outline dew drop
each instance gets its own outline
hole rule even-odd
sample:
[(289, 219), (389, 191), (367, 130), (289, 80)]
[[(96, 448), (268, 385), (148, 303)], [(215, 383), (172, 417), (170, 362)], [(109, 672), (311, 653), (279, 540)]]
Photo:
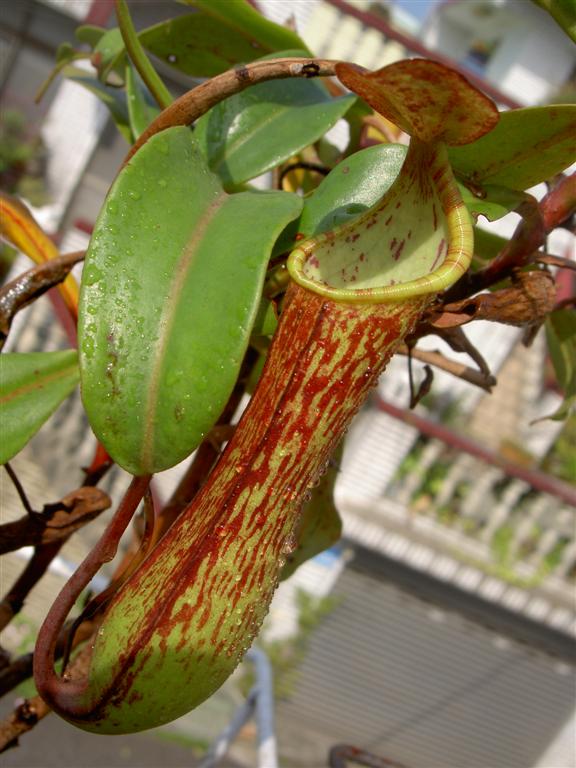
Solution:
[(166, 385), (171, 387), (178, 383), (183, 377), (184, 373), (182, 369), (176, 369), (168, 372), (166, 379)]
[(94, 265), (89, 265), (84, 269), (82, 278), (85, 285), (89, 286), (94, 284), (102, 279), (103, 275), (102, 271)]
[(130, 190), (128, 194), (129, 194), (129, 197), (133, 200), (137, 200), (141, 199), (141, 194), (139, 191), (135, 190)]

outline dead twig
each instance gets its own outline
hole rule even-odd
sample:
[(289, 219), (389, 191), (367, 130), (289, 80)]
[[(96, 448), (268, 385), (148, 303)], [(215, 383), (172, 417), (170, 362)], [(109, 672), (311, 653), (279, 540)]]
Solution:
[(539, 326), (554, 308), (556, 297), (556, 286), (553, 276), (545, 269), (537, 269), (533, 271), (512, 273), (512, 286), (497, 291), (483, 293), (458, 301), (444, 304), (437, 316), (426, 320), (436, 329), (445, 329), (457, 327), (475, 320), (486, 320), (514, 326)]
[(14, 617), (23, 607), (26, 597), (47, 571), (52, 561), (57, 555), (66, 539), (60, 539), (49, 544), (37, 547), (24, 569), (0, 603), (0, 631), (6, 627)]
[(17, 474), (8, 462), (5, 462), (4, 467), (15, 489), (26, 512), (30, 515), (34, 514), (34, 510), (32, 508), (25, 490), (17, 475)]
[(535, 198), (525, 193), (524, 198), (515, 211), (522, 217), (512, 237), (493, 260), (484, 268), (472, 273), (468, 271), (446, 294), (446, 301), (450, 302), (469, 297), (509, 277), (513, 271), (525, 266), (535, 261), (539, 249), (544, 245), (547, 231), (539, 204)]
[(576, 261), (568, 258), (549, 254), (545, 254), (536, 258), (536, 263), (553, 266), (563, 269), (568, 269), (576, 271)]
[(0, 753), (18, 745), (18, 739), (20, 735), (30, 730), (51, 711), (49, 707), (38, 694), (30, 699), (26, 699), (19, 704), (11, 715), (4, 721), (0, 723)]
[(33, 512), (17, 520), (0, 526), (0, 555), (26, 546), (39, 546), (49, 544), (61, 539), (67, 538), (76, 530), (84, 525), (110, 506), (111, 502), (107, 494), (99, 489), (91, 487), (84, 487), (74, 491), (55, 504), (45, 504), (43, 511), (38, 513)]
[(93, 488), (79, 488), (55, 504), (46, 504), (42, 513), (32, 512), (19, 520), (0, 526), (0, 555), (27, 546), (35, 546), (34, 553), (15, 582), (5, 595), (0, 603), (0, 630), (7, 626), (16, 614), (21, 610), (27, 596), (43, 576), (67, 539), (76, 530), (84, 525), (110, 506), (110, 499), (103, 491)]
[(9, 332), (12, 321), (18, 311), (61, 282), (67, 277), (73, 266), (83, 260), (85, 251), (76, 251), (52, 259), (25, 272), (0, 289), (0, 348), (2, 347)]
[(488, 392), (497, 384), (496, 379), (491, 375), (469, 367), (457, 361), (447, 358), (439, 352), (419, 349), (415, 347), (410, 349), (405, 345), (399, 348), (398, 353), (402, 355), (409, 356), (426, 364), (447, 372), (469, 383), (479, 387)]

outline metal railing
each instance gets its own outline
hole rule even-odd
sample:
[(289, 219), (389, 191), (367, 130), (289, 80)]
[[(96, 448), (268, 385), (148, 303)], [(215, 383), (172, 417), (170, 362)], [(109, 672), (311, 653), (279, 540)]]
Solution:
[(469, 438), (412, 411), (406, 411), (378, 398), (376, 408), (417, 429), (420, 435), (406, 462), (386, 489), (385, 497), (393, 501), (395, 510), (403, 510), (404, 524), (415, 539), (421, 537), (433, 542), (438, 551), (475, 565), (511, 584), (529, 589), (544, 589), (555, 604), (573, 609), (573, 597), (576, 575), (576, 487), (536, 469), (513, 462)]
[(257, 732), (257, 761), (256, 768), (278, 768), (277, 746), (274, 725), (274, 703), (272, 679), (272, 669), (266, 653), (259, 648), (253, 647), (247, 653), (246, 660), (252, 662), (255, 671), (256, 681), (245, 700), (236, 710), (229, 723), (212, 744), (198, 768), (216, 768), (220, 760), (225, 757), (230, 747), (242, 728), (253, 718), (256, 722)]
[(435, 60), (461, 72), (468, 80), (499, 104), (511, 108), (519, 108), (521, 104), (501, 91), (485, 79), (464, 67), (449, 57), (424, 45), (417, 39), (400, 31), (388, 23), (385, 19), (370, 12), (362, 10), (355, 5), (345, 0), (323, 0), (323, 2), (339, 11), (342, 16), (356, 19), (361, 23), (365, 30), (376, 30), (382, 37), (382, 46), (388, 41), (392, 41), (402, 46), (408, 55), (414, 55)]

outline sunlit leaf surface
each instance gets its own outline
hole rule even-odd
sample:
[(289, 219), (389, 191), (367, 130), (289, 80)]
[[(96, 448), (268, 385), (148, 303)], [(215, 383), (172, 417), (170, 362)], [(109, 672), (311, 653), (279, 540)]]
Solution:
[(94, 431), (115, 461), (135, 474), (146, 474), (170, 467), (191, 453), (218, 417), (233, 388), (257, 312), (269, 254), (278, 233), (300, 212), (301, 200), (285, 192), (225, 194), (217, 177), (209, 171), (189, 129), (177, 126), (154, 136), (132, 159), (116, 179), (97, 222), (84, 267), (79, 332), (83, 400)]
[(78, 382), (77, 354), (74, 349), (60, 352), (52, 352), (20, 354), (0, 354), (0, 465), (8, 461), (21, 450), (62, 402), (73, 390)]

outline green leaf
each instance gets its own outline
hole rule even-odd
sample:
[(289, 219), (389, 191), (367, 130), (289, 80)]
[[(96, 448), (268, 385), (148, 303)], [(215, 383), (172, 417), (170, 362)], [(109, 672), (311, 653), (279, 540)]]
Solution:
[(297, 534), (297, 547), (289, 557), (281, 573), (281, 580), (288, 578), (306, 561), (337, 543), (342, 533), (342, 522), (334, 501), (334, 489), (340, 468), (340, 464), (342, 457), (342, 444), (336, 450), (326, 472), (322, 477), (319, 483), (312, 491), (310, 498), (304, 507)]
[(83, 69), (69, 65), (62, 70), (62, 74), (72, 81), (81, 85), (98, 97), (105, 105), (109, 110), (114, 121), (120, 132), (129, 143), (132, 143), (132, 135), (127, 104), (125, 91), (121, 89), (112, 87), (104, 84)]
[(205, 2), (199, 1), (186, 3), (198, 9), (196, 13), (177, 17), (149, 28), (139, 34), (142, 44), (153, 54), (172, 66), (188, 75), (196, 77), (211, 77), (227, 70), (239, 63), (251, 62), (264, 54), (291, 48), (306, 49), (305, 45), (297, 34), (268, 20), (256, 11), (244, 0), (229, 0), (225, 3)]
[(252, 336), (258, 336), (271, 337), (276, 330), (278, 323), (278, 316), (273, 302), (263, 297), (260, 303), (253, 327), (252, 332)]
[(60, 44), (57, 50), (56, 55), (56, 61), (58, 65), (63, 65), (64, 63), (68, 63), (77, 58), (78, 52), (74, 49), (70, 43), (65, 42)]
[(92, 25), (82, 25), (75, 30), (75, 35), (78, 40), (88, 45), (93, 49), (95, 48), (107, 31), (105, 28)]
[(335, 167), (306, 201), (299, 223), (302, 232), (307, 236), (327, 231), (351, 219), (378, 202), (385, 193), (392, 185), (399, 173), (406, 155), (407, 149), (404, 145), (388, 144), (367, 148), (347, 158)]
[(88, 418), (98, 438), (121, 466), (138, 475), (161, 471), (179, 462), (193, 451), (218, 418), (234, 386), (259, 305), (269, 254), (280, 231), (302, 209), (299, 197), (284, 192), (225, 194), (217, 177), (209, 171), (189, 128), (174, 127), (152, 137), (121, 171), (113, 185), (97, 221), (84, 268), (80, 310), (79, 333), (82, 391)]
[(227, 0), (225, 5), (209, 0), (183, 0), (184, 4), (192, 6), (215, 19), (220, 25), (232, 28), (239, 35), (247, 38), (255, 49), (260, 45), (262, 49), (266, 48), (271, 52), (285, 50), (291, 48), (298, 48), (308, 50), (303, 40), (293, 31), (284, 26), (275, 23), (269, 20), (253, 7), (249, 0)]
[(77, 385), (78, 381), (77, 353), (74, 349), (60, 352), (13, 354), (4, 354), (0, 356), (0, 433), (2, 437), (0, 441), (0, 464), (7, 462), (20, 451)]
[(523, 190), (551, 178), (574, 162), (576, 143), (576, 105), (557, 105), (513, 110), (502, 113), (498, 124), (494, 130), (470, 145), (450, 148), (449, 157), (455, 173), (477, 185), (492, 184)]
[(572, 311), (565, 309), (553, 312), (549, 315), (546, 322), (547, 337), (550, 354), (559, 386), (569, 396), (576, 394), (576, 314)]
[(114, 28), (107, 31), (98, 41), (95, 46), (92, 61), (96, 68), (98, 73), (98, 78), (102, 83), (106, 83), (111, 72), (116, 69), (120, 73), (126, 53), (124, 41), (121, 32), (119, 28)]
[(127, 64), (126, 71), (126, 85), (127, 103), (131, 129), (135, 140), (141, 135), (161, 111), (156, 107), (154, 100), (139, 74), (131, 64)]
[(549, 418), (558, 419), (566, 418), (576, 400), (576, 315), (573, 311), (562, 309), (552, 313), (547, 317), (545, 325), (549, 353), (554, 369), (558, 384), (564, 395), (564, 401), (560, 408)]
[(275, 81), (261, 83), (229, 98), (214, 107), (197, 121), (195, 134), (212, 170), (219, 174), (227, 189), (255, 177), (276, 166), (318, 139), (343, 116), (355, 101), (355, 97), (350, 95), (332, 99), (323, 84), (316, 80), (285, 80), (280, 87)]
[(364, 149), (348, 157), (336, 166), (320, 184), (314, 192), (306, 198), (301, 216), (297, 221), (289, 225), (279, 240), (274, 252), (281, 253), (290, 250), (303, 238), (322, 233), (353, 219), (379, 201), (398, 176), (406, 155), (407, 147), (397, 144), (383, 144)]
[(562, 28), (571, 39), (576, 43), (576, 5), (575, 0), (533, 0), (533, 2), (549, 13)]
[(483, 262), (488, 262), (495, 258), (508, 243), (507, 239), (479, 227), (474, 227), (474, 253), (475, 259), (479, 259)]
[(506, 215), (510, 212), (515, 210), (518, 206), (525, 198), (524, 194), (519, 191), (495, 185), (487, 185), (482, 188), (482, 196), (480, 197), (474, 194), (464, 185), (459, 185), (461, 196), (470, 213), (476, 220), (479, 215), (483, 215), (488, 221), (494, 221)]

